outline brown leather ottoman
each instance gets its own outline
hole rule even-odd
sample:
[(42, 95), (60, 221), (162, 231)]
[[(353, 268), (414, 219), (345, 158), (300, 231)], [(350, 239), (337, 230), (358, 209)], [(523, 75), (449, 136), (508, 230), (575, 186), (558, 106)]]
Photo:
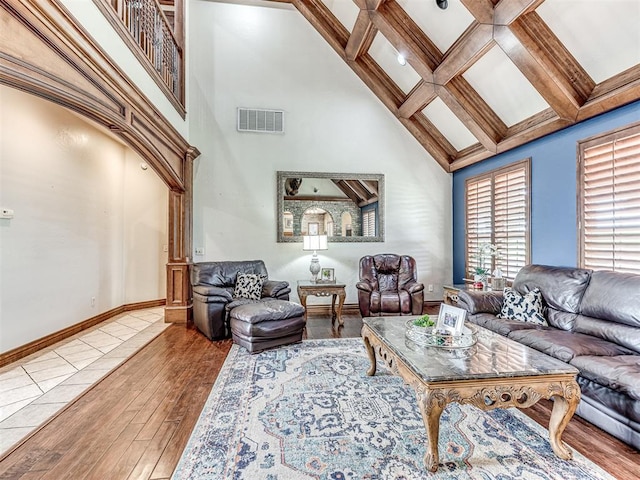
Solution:
[(230, 313), (230, 324), (233, 341), (244, 347), (251, 353), (256, 353), (269, 348), (301, 341), (305, 322), (304, 316), (305, 310), (301, 305), (293, 302), (281, 300), (266, 300), (259, 302), (251, 303), (235, 307)]

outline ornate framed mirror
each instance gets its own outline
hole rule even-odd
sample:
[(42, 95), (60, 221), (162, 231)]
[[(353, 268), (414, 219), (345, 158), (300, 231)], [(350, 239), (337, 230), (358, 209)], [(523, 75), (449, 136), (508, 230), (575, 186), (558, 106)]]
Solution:
[(384, 242), (384, 174), (365, 174), (277, 171), (277, 242), (301, 242), (304, 235), (327, 234), (329, 242)]

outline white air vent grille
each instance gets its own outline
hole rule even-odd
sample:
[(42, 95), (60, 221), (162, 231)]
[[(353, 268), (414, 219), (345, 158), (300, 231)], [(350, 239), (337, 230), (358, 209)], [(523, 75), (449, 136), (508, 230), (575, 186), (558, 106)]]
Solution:
[(284, 133), (284, 111), (277, 110), (238, 108), (237, 125), (238, 131), (267, 133)]

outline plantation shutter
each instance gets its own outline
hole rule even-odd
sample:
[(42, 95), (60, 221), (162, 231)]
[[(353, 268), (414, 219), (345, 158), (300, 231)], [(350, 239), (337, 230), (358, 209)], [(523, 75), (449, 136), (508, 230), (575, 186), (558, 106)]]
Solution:
[(581, 228), (580, 241), (580, 263), (583, 268), (601, 269), (640, 274), (640, 124), (632, 127), (585, 142), (580, 145), (580, 224)]
[(529, 210), (528, 181), (528, 169), (519, 164), (516, 168), (495, 174), (494, 185), (494, 242), (500, 255), (495, 260), (495, 266), (500, 268), (506, 277), (513, 279), (517, 273), (527, 262), (528, 214)]
[(498, 258), (487, 258), (485, 266), (493, 269), (499, 267), (507, 279), (513, 279), (519, 270), (529, 262), (530, 187), (530, 160), (526, 159), (508, 166), (468, 179), (466, 183), (466, 273), (472, 278), (474, 268), (479, 267), (478, 254), (479, 248), (484, 244), (494, 244), (498, 251)]
[(362, 216), (362, 236), (376, 236), (375, 229), (376, 231), (375, 218), (375, 210), (369, 210), (364, 212)]
[(467, 180), (466, 189), (466, 262), (468, 275), (472, 278), (474, 269), (480, 266), (476, 253), (481, 245), (487, 243), (492, 243), (492, 216), (493, 210), (492, 197), (492, 177), (490, 176), (478, 177)]

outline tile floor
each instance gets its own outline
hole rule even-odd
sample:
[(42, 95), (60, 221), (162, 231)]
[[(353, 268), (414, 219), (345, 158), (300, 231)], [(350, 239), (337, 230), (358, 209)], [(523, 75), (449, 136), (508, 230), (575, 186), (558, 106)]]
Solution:
[(164, 322), (163, 307), (126, 312), (0, 369), (0, 456), (15, 444), (123, 362), (170, 325)]

